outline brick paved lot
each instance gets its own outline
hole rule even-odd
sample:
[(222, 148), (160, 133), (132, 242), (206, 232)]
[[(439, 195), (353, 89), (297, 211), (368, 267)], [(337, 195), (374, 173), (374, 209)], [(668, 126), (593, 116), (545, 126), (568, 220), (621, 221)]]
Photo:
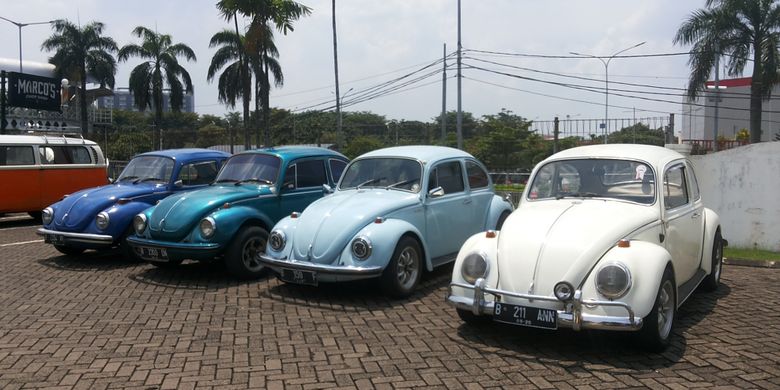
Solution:
[(232, 281), (218, 265), (186, 264), (176, 271), (159, 269), (147, 264), (122, 260), (118, 254), (98, 255), (92, 252), (72, 260), (37, 240), (32, 223), (0, 221), (0, 388), (66, 388), (89, 389), (114, 388), (160, 389), (179, 388), (260, 388), (279, 389), (428, 387), (449, 388), (509, 387), (522, 388), (692, 388), (780, 388), (780, 270), (724, 266), (723, 285), (714, 295), (696, 293), (681, 310), (674, 344), (665, 354), (649, 354), (631, 347), (631, 338), (625, 334), (605, 333), (548, 332), (500, 325), (477, 327), (464, 326), (443, 302), (450, 269), (443, 269), (427, 277), (420, 292), (406, 301), (385, 300), (370, 282), (313, 288), (283, 285), (272, 277), (249, 283)]

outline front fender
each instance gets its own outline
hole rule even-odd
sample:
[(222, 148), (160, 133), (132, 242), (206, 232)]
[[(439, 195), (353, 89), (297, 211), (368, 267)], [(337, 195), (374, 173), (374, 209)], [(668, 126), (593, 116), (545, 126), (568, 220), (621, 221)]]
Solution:
[[(414, 225), (404, 220), (391, 218), (385, 220), (381, 223), (370, 223), (356, 233), (354, 237), (347, 242), (341, 253), (338, 264), (345, 265), (376, 266), (386, 267), (390, 260), (401, 237), (405, 234), (412, 234), (420, 242), (425, 260), (426, 269), (431, 272), (433, 268), (424, 236)], [(353, 257), (351, 251), (351, 243), (353, 239), (360, 236), (366, 237), (371, 241), (372, 247), (372, 253), (368, 259), (362, 261)]]
[[(629, 248), (614, 247), (607, 252), (591, 271), (581, 286), (583, 300), (610, 300), (597, 292), (595, 282), (596, 274), (601, 266), (608, 263), (617, 262), (625, 264), (631, 275), (631, 287), (626, 295), (615, 300), (629, 304), (637, 316), (644, 317), (648, 315), (654, 305), (660, 282), (666, 268), (671, 262), (671, 254), (663, 247), (650, 242), (631, 240)], [(623, 316), (627, 313), (621, 308), (600, 306), (592, 308), (583, 305), (583, 310), (590, 314), (617, 316)]]
[(502, 214), (506, 212), (510, 213), (514, 210), (514, 206), (510, 202), (503, 198), (497, 195), (494, 195), (491, 200), (491, 203), (489, 209), (488, 216), (484, 230), (495, 229), (500, 218)]
[[(216, 230), (214, 236), (208, 240), (204, 240), (204, 242), (214, 242), (226, 244), (230, 242), (239, 229), (249, 220), (254, 224), (259, 225), (268, 230), (274, 225), (273, 221), (264, 213), (257, 209), (252, 207), (238, 205), (227, 208), (220, 208), (207, 215), (215, 220)], [(192, 237), (196, 236), (200, 237), (200, 230), (197, 223)]]
[(107, 212), (110, 220), (108, 229), (104, 231), (98, 230), (94, 223), (90, 223), (89, 230), (94, 230), (99, 234), (108, 234), (114, 237), (115, 240), (121, 238), (132, 224), (132, 219), (138, 214), (151, 207), (153, 205), (143, 202), (138, 202), (135, 201), (124, 204), (114, 204), (103, 211)]
[(266, 246), (266, 255), (276, 259), (289, 258), (293, 247), (292, 239), (295, 235), (295, 232), (297, 228), (299, 219), (287, 216), (276, 223), (269, 233), (275, 231), (279, 231), (283, 233), (287, 240), (283, 248), (279, 251), (275, 251), (270, 245), (270, 239)]
[[(487, 276), (485, 276), (486, 286), (494, 288), (498, 285), (498, 276), (499, 272), (498, 267), (498, 241), (500, 232), (496, 232), (496, 236), (492, 238), (487, 237), (485, 232), (480, 232), (469, 237), (460, 249), (453, 267), (452, 276), (452, 282), (471, 284), (464, 280), (461, 271), (463, 260), (469, 255), (473, 253), (477, 253), (481, 254), (485, 257), (488, 264)], [(452, 287), (452, 291), (453, 295), (462, 296), (470, 296), (474, 292), (457, 287)], [(484, 298), (487, 301), (491, 301), (495, 298), (487, 293)]]
[[(704, 211), (704, 222), (705, 220), (704, 236), (702, 240), (703, 245), (702, 250), (701, 268), (705, 271), (708, 276), (711, 272), (712, 266), (712, 254), (715, 235), (720, 226), (720, 220), (718, 214), (711, 209), (705, 208)], [(723, 233), (721, 229), (721, 236)]]

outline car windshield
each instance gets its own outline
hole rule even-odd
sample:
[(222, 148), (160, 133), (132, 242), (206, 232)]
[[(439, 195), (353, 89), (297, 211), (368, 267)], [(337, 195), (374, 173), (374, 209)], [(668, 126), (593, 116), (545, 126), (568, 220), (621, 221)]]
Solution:
[(629, 201), (644, 204), (653, 204), (655, 200), (655, 176), (651, 167), (644, 163), (636, 161), (611, 159), (573, 159), (547, 163), (539, 169), (534, 177), (527, 196), (529, 200), (575, 198), (610, 198)]
[(130, 181), (137, 183), (140, 182), (168, 182), (172, 174), (174, 166), (174, 160), (168, 157), (156, 156), (139, 156), (132, 159), (125, 168), (115, 182)]
[(366, 158), (355, 161), (348, 166), (345, 171), (340, 185), (340, 189), (344, 189), (370, 187), (382, 187), (407, 191), (417, 193), (420, 189), (420, 182), (422, 167), (418, 161), (404, 158)]
[(227, 161), (217, 177), (214, 183), (234, 183), (239, 184), (246, 183), (273, 184), (277, 179), (281, 162), (279, 158), (272, 155), (252, 153), (234, 155)]

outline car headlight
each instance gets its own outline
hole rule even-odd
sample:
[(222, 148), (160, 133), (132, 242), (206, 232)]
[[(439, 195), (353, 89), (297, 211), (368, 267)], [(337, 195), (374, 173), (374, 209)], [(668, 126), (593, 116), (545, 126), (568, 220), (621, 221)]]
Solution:
[(95, 222), (96, 222), (96, 226), (101, 230), (105, 230), (109, 225), (110, 220), (109, 215), (109, 214), (105, 212), (101, 212), (97, 214)]
[(275, 251), (281, 251), (285, 247), (286, 241), (286, 236), (284, 232), (279, 230), (273, 230), (269, 237), (269, 243), (271, 248)]
[(215, 221), (210, 217), (206, 217), (200, 221), (199, 226), (200, 231), (202, 236), (207, 239), (212, 237), (215, 233), (216, 227)]
[(351, 248), (352, 253), (357, 259), (363, 260), (367, 258), (371, 255), (372, 249), (372, 245), (369, 239), (361, 236), (356, 238), (352, 241)]
[(146, 228), (147, 223), (147, 219), (145, 215), (146, 214), (137, 214), (133, 219), (133, 226), (135, 231), (138, 235), (142, 235)]
[(485, 277), (488, 274), (489, 266), (485, 255), (480, 253), (472, 253), (467, 255), (463, 261), (461, 267), (461, 274), (464, 280), (473, 285), (477, 279)]
[(43, 224), (47, 225), (51, 223), (53, 221), (54, 213), (53, 209), (50, 207), (48, 207), (42, 210), (42, 220)]
[(567, 282), (563, 281), (558, 283), (554, 287), (554, 293), (555, 297), (561, 301), (568, 301), (572, 299), (574, 295), (574, 289), (572, 285)]
[(631, 287), (631, 275), (627, 267), (621, 263), (608, 263), (600, 267), (596, 275), (595, 281), (597, 290), (600, 294), (610, 299), (616, 299), (625, 295)]

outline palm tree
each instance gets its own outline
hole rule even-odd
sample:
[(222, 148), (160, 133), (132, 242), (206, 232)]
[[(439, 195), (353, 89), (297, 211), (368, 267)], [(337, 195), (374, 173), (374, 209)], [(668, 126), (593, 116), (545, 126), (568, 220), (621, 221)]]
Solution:
[[(209, 45), (210, 48), (219, 47), (212, 58), (207, 74), (207, 80), (211, 81), (223, 67), (224, 69), (218, 78), (218, 100), (232, 108), (236, 106), (236, 100), (240, 98), (248, 102), (244, 97), (251, 94), (251, 86), (242, 82), (243, 74), (249, 74), (249, 70), (245, 69), (248, 62), (242, 61), (245, 51), (244, 36), (227, 29), (212, 35)], [(230, 130), (231, 154), (233, 151), (234, 129), (231, 125)]]
[[(256, 31), (270, 30), (269, 26), (273, 24), (281, 32), (286, 35), (288, 31), (294, 31), (293, 22), (311, 13), (311, 8), (298, 3), (292, 0), (218, 0), (217, 8), (226, 20), (234, 19), (236, 34), (239, 34), (237, 19), (238, 13), (251, 19), (249, 30)], [(246, 128), (249, 121), (249, 95), (244, 95), (243, 99), (245, 135), (245, 147), (249, 145), (249, 134)], [(243, 72), (241, 79), (244, 84), (251, 85), (251, 81), (248, 72)], [(257, 39), (264, 41), (262, 35), (253, 35), (247, 41)], [(257, 48), (262, 47), (261, 43), (254, 43), (248, 42), (248, 46)], [(250, 60), (242, 55), (240, 61), (244, 62)], [(267, 134), (265, 141), (269, 141)]]
[(753, 66), (750, 102), (750, 142), (761, 142), (762, 101), (770, 98), (772, 87), (779, 82), (778, 69), (780, 62), (780, 4), (775, 0), (706, 0), (705, 8), (695, 11), (679, 28), (674, 38), (674, 44), (692, 45), (690, 57), (688, 62), (691, 68), (688, 90), (688, 97), (692, 100), (700, 93), (719, 57), (727, 56), (728, 75), (735, 76), (741, 74), (749, 60)]
[(188, 61), (195, 61), (196, 57), (192, 49), (187, 45), (180, 43), (173, 44), (171, 36), (166, 34), (161, 34), (139, 25), (133, 30), (133, 34), (142, 39), (141, 45), (133, 44), (124, 45), (119, 51), (118, 56), (119, 61), (126, 61), (131, 57), (136, 56), (146, 60), (131, 71), (129, 82), (129, 88), (134, 97), (135, 106), (143, 112), (147, 107), (155, 109), (155, 119), (154, 144), (156, 148), (160, 140), (163, 106), (163, 88), (166, 83), (170, 92), (170, 106), (173, 111), (179, 111), (183, 104), (183, 93), (192, 93), (193, 87), (189, 73), (179, 64), (178, 57), (182, 56)]
[(77, 26), (66, 20), (57, 20), (52, 23), (54, 33), (42, 43), (42, 50), (55, 51), (54, 55), (49, 58), (49, 62), (54, 65), (57, 78), (65, 77), (80, 83), (81, 90), (79, 97), (82, 137), (88, 137), (88, 121), (86, 92), (87, 74), (93, 75), (102, 86), (114, 87), (116, 68), (116, 62), (113, 55), (117, 50), (117, 45), (111, 37), (102, 36), (104, 25), (99, 22), (91, 22), (83, 27)]
[[(270, 98), (271, 78), (275, 87), (282, 87), (284, 80), (283, 72), (280, 65), (277, 60), (279, 53), (273, 38), (273, 32), (266, 23), (261, 25), (251, 25), (247, 35), (249, 38), (247, 40), (248, 45), (247, 56), (252, 70), (255, 75), (255, 94), (256, 98), (255, 117), (259, 119), (259, 107), (262, 106), (263, 114), (264, 138), (264, 145), (271, 145), (270, 134)], [(259, 132), (257, 135), (257, 142), (259, 145)]]

